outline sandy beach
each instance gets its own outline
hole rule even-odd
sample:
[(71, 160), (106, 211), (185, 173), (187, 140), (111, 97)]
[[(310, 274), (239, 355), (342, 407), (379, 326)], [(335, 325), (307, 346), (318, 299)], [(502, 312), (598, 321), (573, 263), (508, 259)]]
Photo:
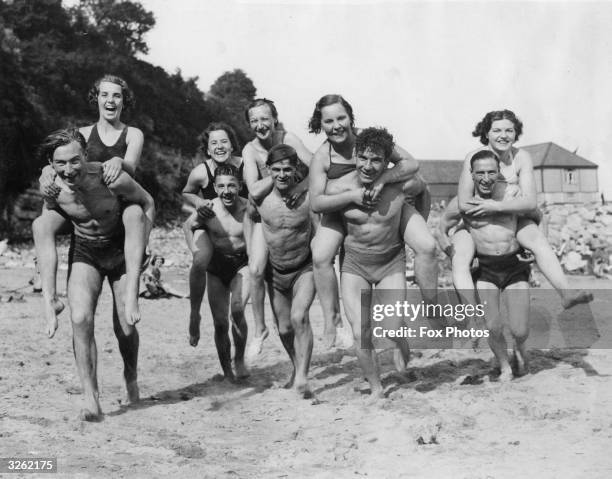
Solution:
[[(2, 355), (0, 361), (0, 457), (57, 457), (59, 477), (186, 477), (339, 478), (357, 477), (390, 478), (418, 477), (467, 478), (605, 478), (612, 469), (612, 351), (603, 349), (570, 349), (530, 350), (530, 374), (503, 385), (491, 380), (492, 354), (485, 345), (481, 350), (415, 350), (406, 375), (394, 373), (391, 351), (380, 352), (383, 376), (388, 398), (380, 404), (368, 405), (369, 391), (351, 348), (323, 351), (321, 310), (316, 300), (310, 314), (316, 341), (310, 375), (316, 399), (304, 400), (279, 386), (291, 368), (277, 335), (272, 333), (248, 379), (238, 385), (216, 380), (220, 369), (214, 346), (209, 306), (203, 308), (202, 337), (197, 349), (187, 345), (188, 299), (141, 300), (139, 381), (142, 400), (137, 406), (123, 407), (122, 363), (112, 329), (110, 291), (105, 284), (96, 316), (99, 382), (104, 421), (86, 424), (76, 419), (82, 397), (73, 357), (68, 311), (61, 315), (59, 330), (53, 340), (44, 337), (40, 295), (26, 293), (22, 299), (0, 304)], [(577, 276), (571, 279), (577, 287), (594, 289), (595, 299), (591, 306), (601, 336), (610, 337), (612, 326), (604, 318), (612, 306), (609, 281)], [(0, 293), (26, 285), (33, 269), (0, 267)], [(178, 289), (187, 290), (187, 269), (177, 264), (164, 274)], [(61, 271), (59, 284), (62, 291), (66, 271)], [(249, 305), (246, 320), (253, 325)], [(347, 342), (345, 327), (340, 336)]]

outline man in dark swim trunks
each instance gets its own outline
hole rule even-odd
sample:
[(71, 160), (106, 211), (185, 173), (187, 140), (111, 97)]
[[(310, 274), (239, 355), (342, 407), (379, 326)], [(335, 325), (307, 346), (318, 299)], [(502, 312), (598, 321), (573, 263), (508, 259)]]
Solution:
[[(142, 208), (149, 223), (154, 223), (154, 203), (152, 197), (125, 172), (121, 172), (116, 180), (107, 185), (104, 180), (104, 171), (102, 163), (85, 161), (85, 138), (75, 129), (58, 131), (48, 136), (41, 145), (41, 156), (50, 163), (56, 173), (55, 182), (60, 191), (52, 204), (45, 204), (45, 210), (49, 214), (68, 219), (74, 227), (74, 237), (69, 256), (70, 270), (68, 285), (68, 297), (71, 313), (74, 354), (83, 389), (85, 407), (80, 413), (81, 420), (96, 421), (101, 418), (96, 368), (98, 363), (94, 335), (94, 315), (104, 276), (108, 278), (113, 294), (113, 324), (123, 361), (128, 403), (138, 402), (137, 367), (139, 337), (132, 317), (127, 315), (124, 306), (126, 295), (126, 268), (124, 250), (124, 231), (122, 223), (122, 203), (137, 204)], [(140, 247), (144, 249), (144, 238)]]
[[(249, 298), (250, 279), (243, 224), (247, 207), (247, 200), (239, 196), (241, 185), (238, 169), (229, 164), (219, 164), (215, 170), (213, 180), (217, 197), (211, 201), (211, 210), (215, 215), (207, 219), (200, 219), (207, 232), (213, 247), (213, 253), (207, 268), (208, 297), (215, 327), (215, 342), (224, 377), (230, 381), (247, 377), (248, 373), (244, 361), (244, 356), (248, 330), (243, 311)], [(229, 335), (230, 321), (235, 350), (234, 359), (235, 375), (231, 363), (231, 345)]]
[[(500, 381), (508, 381), (512, 379), (512, 369), (508, 358), (506, 341), (503, 332), (503, 323), (500, 312), (500, 298), (502, 291), (511, 296), (508, 300), (508, 323), (514, 342), (514, 358), (517, 376), (527, 372), (527, 362), (525, 344), (528, 334), (529, 300), (529, 264), (519, 259), (521, 249), (516, 237), (518, 215), (506, 213), (498, 213), (490, 215), (476, 218), (464, 214), (463, 220), (474, 241), (479, 265), (473, 275), (479, 295), (481, 303), (485, 305), (485, 317), (489, 335), (489, 344), (500, 365), (501, 371)], [(507, 193), (505, 183), (497, 182), (499, 175), (499, 161), (495, 155), (487, 149), (475, 154), (471, 160), (471, 169), (477, 197), (486, 200), (502, 200)]]
[(258, 204), (258, 210), (261, 215), (263, 234), (269, 252), (265, 278), (268, 284), (272, 309), (277, 322), (280, 338), (292, 361), (294, 367), (292, 375), (285, 387), (295, 387), (299, 395), (305, 398), (313, 397), (307, 382), (307, 377), (313, 345), (313, 334), (309, 320), (309, 310), (315, 294), (310, 245), (314, 230), (314, 216), (311, 211), (308, 192), (304, 192), (296, 201), (290, 200), (291, 191), (296, 181), (298, 158), (296, 151), (289, 145), (280, 144), (270, 148), (267, 159), (267, 166), (273, 182), (273, 190)]

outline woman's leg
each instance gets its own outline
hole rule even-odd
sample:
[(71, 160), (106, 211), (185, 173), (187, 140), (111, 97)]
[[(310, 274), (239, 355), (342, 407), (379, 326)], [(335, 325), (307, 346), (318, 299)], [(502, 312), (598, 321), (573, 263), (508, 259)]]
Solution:
[(463, 304), (477, 304), (474, 283), (472, 279), (470, 268), (475, 252), (475, 246), (472, 238), (469, 232), (464, 229), (460, 229), (452, 236), (451, 241), (453, 245), (454, 254), (451, 259), (453, 284)]
[(146, 217), (140, 205), (132, 204), (125, 207), (122, 217), (125, 233), (124, 248), (124, 252), (126, 268), (125, 293), (125, 316), (128, 324), (133, 325), (137, 323), (140, 319), (140, 315), (138, 303), (140, 276), (141, 270), (150, 229), (147, 225)]
[(436, 241), (427, 226), (425, 219), (411, 205), (404, 203), (402, 210), (402, 216), (400, 229), (403, 233), (404, 242), (414, 251), (415, 255), (414, 265), (415, 273), (415, 277), (420, 289), (423, 300), (426, 304), (437, 304), (438, 266), (436, 246)]
[(43, 209), (42, 215), (35, 219), (32, 225), (32, 228), (41, 280), (44, 308), (44, 312), (46, 323), (46, 332), (50, 338), (54, 335), (58, 325), (57, 315), (61, 313), (64, 308), (64, 304), (57, 298), (56, 284), (57, 264), (58, 260), (55, 239), (55, 235), (64, 227), (69, 224), (67, 220), (55, 210)]
[(520, 217), (518, 224), (518, 228), (516, 236), (520, 245), (532, 252), (539, 268), (561, 297), (562, 301), (563, 307), (567, 309), (580, 303), (592, 302), (593, 296), (590, 292), (572, 290), (558, 259), (545, 236), (532, 219)]
[[(197, 229), (190, 235), (192, 238), (192, 252), (193, 256), (192, 265), (190, 269), (189, 278), (190, 313), (189, 332), (189, 344), (194, 347), (197, 346), (200, 337), (201, 305), (206, 287), (206, 271), (213, 253), (213, 246), (205, 229)], [(196, 219), (191, 216), (185, 223), (186, 227), (190, 228), (196, 224), (192, 222)]]
[(336, 327), (341, 324), (338, 287), (338, 283), (333, 266), (333, 260), (344, 239), (344, 232), (340, 218), (334, 214), (323, 214), (319, 227), (311, 243), (314, 279), (317, 292), (323, 312), (325, 322), (324, 337), (325, 347), (330, 348), (335, 345), (336, 335)]
[(268, 255), (267, 245), (265, 241), (261, 222), (253, 222), (251, 230), (250, 250), (249, 257), (249, 269), (251, 277), (251, 302), (255, 328), (254, 336), (251, 341), (247, 355), (251, 360), (262, 352), (263, 341), (268, 337), (269, 333), (265, 324), (264, 313), (265, 289), (264, 278)]

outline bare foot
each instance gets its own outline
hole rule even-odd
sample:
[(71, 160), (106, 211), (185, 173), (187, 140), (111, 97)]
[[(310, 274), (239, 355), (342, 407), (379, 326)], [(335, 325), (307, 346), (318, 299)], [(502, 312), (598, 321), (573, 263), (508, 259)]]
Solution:
[(583, 291), (579, 291), (576, 295), (571, 297), (567, 297), (563, 299), (563, 305), (564, 309), (568, 309), (578, 304), (587, 303), (593, 301), (593, 296), (591, 292)]
[(236, 378), (239, 380), (248, 378), (251, 375), (245, 365), (244, 360), (236, 360), (235, 362), (235, 366)]
[(46, 331), (49, 338), (53, 337), (58, 327), (58, 321), (57, 316), (63, 311), (65, 307), (63, 303), (56, 297), (48, 301), (44, 299), (44, 310), (46, 321)]
[(193, 312), (190, 316), (189, 331), (189, 344), (193, 347), (197, 347), (200, 337), (200, 327), (201, 317), (199, 313), (193, 314)]
[(397, 372), (402, 373), (406, 371), (406, 368), (407, 362), (409, 358), (405, 358), (400, 349), (394, 349), (393, 358), (394, 364)]
[(40, 274), (36, 273), (34, 277), (30, 280), (30, 284), (32, 284), (32, 290), (34, 293), (38, 293), (42, 292), (42, 285), (40, 277)]
[(100, 422), (102, 419), (102, 414), (100, 410), (98, 408), (97, 412), (93, 412), (88, 409), (84, 408), (80, 411), (79, 415), (79, 419), (82, 421), (93, 422)]
[(134, 404), (139, 402), (140, 398), (139, 397), (139, 389), (137, 381), (133, 381), (126, 384), (126, 392), (127, 390), (126, 403), (124, 404), (129, 405)]
[(269, 330), (266, 328), (260, 336), (254, 336), (251, 341), (247, 349), (246, 355), (249, 360), (253, 360), (261, 354), (263, 347), (263, 343), (269, 335)]
[(291, 375), (287, 382), (283, 385), (283, 388), (287, 389), (291, 389), (294, 385), (296, 372), (293, 370)]
[(323, 346), (325, 350), (333, 349), (336, 345), (336, 335), (337, 337), (336, 326), (332, 323), (325, 323), (325, 329), (323, 335)]
[(521, 348), (516, 348), (514, 351), (513, 360), (515, 367), (516, 376), (518, 377), (523, 376), (529, 373), (528, 360), (525, 351), (521, 350)]
[(501, 373), (498, 380), (502, 383), (506, 383), (511, 381), (513, 377), (512, 370), (509, 364), (508, 366), (501, 369)]
[(79, 418), (83, 421), (94, 422), (99, 422), (102, 418), (102, 414), (100, 406), (97, 398), (97, 394), (96, 394), (86, 398), (85, 402), (88, 406), (80, 410)]
[(295, 388), (299, 396), (304, 399), (311, 399), (315, 396), (314, 395), (309, 386), (307, 382), (305, 381), (304, 383), (298, 384), (296, 382)]
[(384, 391), (382, 387), (378, 388), (373, 388), (372, 387), (371, 394), (367, 400), (367, 404), (371, 405), (373, 404), (377, 404), (385, 400), (385, 398)]
[(212, 381), (221, 383), (222, 382), (228, 382), (234, 384), (236, 381), (236, 377), (235, 377), (233, 372), (228, 372), (230, 373), (216, 374), (211, 378)]
[(126, 323), (130, 325), (134, 325), (139, 322), (141, 318), (138, 303), (138, 291), (130, 291), (130, 288), (126, 287), (125, 304)]

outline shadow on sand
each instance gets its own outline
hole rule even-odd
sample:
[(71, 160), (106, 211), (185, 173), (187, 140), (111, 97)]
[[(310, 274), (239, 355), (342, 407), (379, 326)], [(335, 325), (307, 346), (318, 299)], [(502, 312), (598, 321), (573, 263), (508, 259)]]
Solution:
[[(120, 415), (130, 410), (180, 403), (198, 397), (214, 396), (218, 398), (225, 393), (236, 393), (241, 400), (275, 387), (287, 380), (291, 370), (289, 360), (261, 368), (253, 367), (248, 378), (234, 382), (225, 381), (217, 375), (203, 382), (196, 383), (177, 389), (160, 391), (142, 400), (137, 404), (123, 407), (106, 415), (111, 417)], [(492, 381), (496, 380), (499, 372), (492, 359), (488, 361), (478, 358), (467, 358), (455, 361), (444, 359), (422, 367), (408, 367), (404, 373), (390, 372), (383, 373), (382, 381), (387, 395), (401, 389), (426, 393), (435, 389), (445, 383), (454, 383), (463, 377), (462, 385), (477, 385), (483, 383), (486, 376)], [(336, 381), (326, 384), (313, 391), (317, 395), (341, 387), (363, 378), (360, 367), (352, 350), (338, 350), (313, 356), (311, 368), (311, 378), (320, 381), (328, 378), (337, 377)], [(588, 353), (586, 349), (553, 349), (551, 350), (532, 350), (528, 352), (530, 374), (537, 374), (542, 371), (552, 369), (564, 363), (583, 370), (588, 377), (600, 375), (585, 359)], [(382, 372), (393, 370), (393, 350), (387, 350), (378, 354)], [(232, 394), (226, 401), (212, 400), (207, 409), (212, 411), (223, 409), (225, 402), (236, 401), (236, 394)], [(442, 355), (440, 350), (429, 357), (434, 360)], [(417, 350), (412, 357), (422, 357), (423, 353)], [(361, 394), (367, 394), (370, 390), (362, 389)]]

